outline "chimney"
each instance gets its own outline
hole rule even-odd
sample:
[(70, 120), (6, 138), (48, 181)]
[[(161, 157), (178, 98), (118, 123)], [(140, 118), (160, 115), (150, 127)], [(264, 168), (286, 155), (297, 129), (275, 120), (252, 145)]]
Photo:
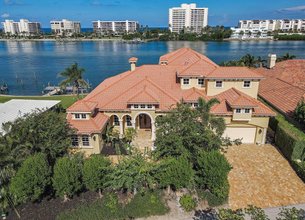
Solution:
[(136, 68), (136, 64), (138, 60), (139, 59), (135, 57), (131, 57), (129, 60), (129, 62), (131, 66), (131, 71), (134, 71)]
[(267, 68), (272, 69), (274, 66), (275, 68), (277, 58), (276, 54), (269, 54), (268, 57)]

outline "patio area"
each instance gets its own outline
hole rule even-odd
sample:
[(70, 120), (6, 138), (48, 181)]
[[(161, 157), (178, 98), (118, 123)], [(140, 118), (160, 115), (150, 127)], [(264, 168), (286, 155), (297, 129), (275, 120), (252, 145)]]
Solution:
[(225, 154), (230, 163), (233, 167), (229, 175), (230, 190), (229, 199), (229, 204), (230, 208), (234, 209), (246, 207), (248, 205), (254, 205), (263, 208), (300, 204), (305, 203), (305, 185), (302, 181), (296, 174), (288, 162), (277, 150), (274, 146), (270, 145), (259, 146), (252, 145), (231, 146)]

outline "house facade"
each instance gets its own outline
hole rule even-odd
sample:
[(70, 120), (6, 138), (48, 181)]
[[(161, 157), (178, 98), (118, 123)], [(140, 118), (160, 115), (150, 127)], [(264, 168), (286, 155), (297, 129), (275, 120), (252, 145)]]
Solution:
[(233, 139), (241, 138), (243, 143), (250, 144), (264, 144), (266, 140), (266, 134), (270, 115), (274, 116), (273, 112), (257, 99), (259, 84), (263, 76), (245, 67), (220, 67), (205, 56), (189, 48), (183, 48), (160, 57), (159, 64), (136, 67), (137, 57), (130, 58), (131, 70), (107, 79), (82, 100), (75, 103), (67, 110), (67, 121), (77, 130), (77, 135), (72, 137), (72, 144), (75, 148), (88, 154), (100, 153), (104, 144), (102, 140), (102, 135), (107, 125), (114, 126), (122, 138), (126, 129), (131, 128), (148, 133), (149, 141), (153, 142), (156, 137), (156, 119), (169, 112), (180, 102), (185, 102), (196, 108), (200, 97), (206, 99), (217, 98), (220, 102), (211, 109), (212, 114), (224, 118), (227, 126), (224, 136)]

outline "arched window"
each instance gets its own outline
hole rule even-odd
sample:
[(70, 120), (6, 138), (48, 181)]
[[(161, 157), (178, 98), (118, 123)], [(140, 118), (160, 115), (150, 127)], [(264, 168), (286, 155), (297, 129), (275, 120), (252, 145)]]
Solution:
[(131, 119), (132, 120), (131, 116), (127, 115), (126, 118), (126, 125), (129, 127), (133, 126), (132, 125)]
[(119, 126), (120, 124), (120, 122), (118, 116), (114, 115), (113, 118), (113, 122), (115, 126)]

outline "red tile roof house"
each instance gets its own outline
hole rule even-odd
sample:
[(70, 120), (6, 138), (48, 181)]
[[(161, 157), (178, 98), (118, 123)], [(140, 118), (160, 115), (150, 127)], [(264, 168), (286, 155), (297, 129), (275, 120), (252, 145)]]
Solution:
[(256, 72), (263, 75), (265, 79), (261, 81), (259, 89), (259, 96), (278, 111), (290, 117), (293, 117), (294, 111), (297, 105), (305, 96), (305, 60), (289, 60), (276, 63), (275, 62), (268, 68), (260, 68), (256, 70)]
[(216, 98), (221, 102), (212, 108), (211, 112), (216, 116), (224, 117), (227, 125), (224, 135), (233, 139), (242, 138), (243, 143), (265, 144), (266, 133), (270, 116), (274, 116), (274, 112), (257, 100), (259, 84), (264, 77), (248, 68), (244, 67), (220, 67), (205, 56), (189, 48), (183, 48), (160, 57), (159, 64), (136, 67), (137, 58), (130, 58), (131, 70), (107, 79), (82, 100), (75, 103), (67, 110), (67, 120), (77, 131), (77, 135), (72, 138), (73, 146), (89, 155), (100, 153), (103, 147), (102, 134), (107, 125), (113, 125), (120, 133), (123, 138), (125, 129), (130, 128), (148, 132), (150, 141), (154, 142), (156, 127), (155, 122), (157, 117), (165, 114), (175, 107), (177, 103), (183, 101), (195, 107), (200, 96), (205, 99)]

